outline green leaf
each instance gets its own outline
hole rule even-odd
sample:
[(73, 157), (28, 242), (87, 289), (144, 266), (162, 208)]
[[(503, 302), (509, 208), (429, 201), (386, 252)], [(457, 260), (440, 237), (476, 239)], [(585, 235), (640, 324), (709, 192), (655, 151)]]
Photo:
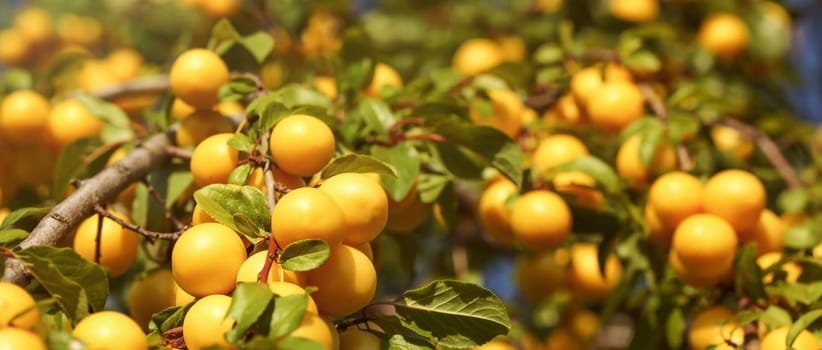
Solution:
[(619, 177), (612, 167), (603, 161), (591, 155), (580, 157), (570, 162), (561, 165), (556, 168), (557, 171), (580, 171), (590, 176), (597, 181), (598, 186), (602, 186), (605, 191), (609, 193), (618, 193), (623, 189)]
[(453, 177), (435, 174), (422, 174), (419, 176), (418, 187), (417, 185), (420, 200), (425, 203), (432, 203), (440, 197), (444, 190), (452, 182), (452, 178)]
[(381, 177), (382, 182), (386, 191), (395, 201), (399, 201), (407, 195), (413, 186), (419, 173), (421, 163), (418, 152), (411, 144), (403, 142), (389, 148), (381, 146), (376, 146), (372, 147), (371, 152), (373, 156), (381, 161), (393, 166), (397, 173), (396, 179), (383, 175)]
[(416, 338), (407, 337), (401, 334), (394, 334), (384, 342), (383, 348), (387, 348), (389, 350), (422, 350), (435, 349), (435, 347), (428, 343), (424, 340)]
[(13, 225), (22, 219), (29, 217), (36, 216), (41, 216), (47, 214), (53, 208), (49, 207), (27, 207), (25, 208), (21, 208), (13, 211), (7, 215), (0, 225), (0, 227), (8, 227)]
[(52, 193), (52, 198), (58, 200), (63, 198), (72, 179), (81, 179), (87, 172), (90, 161), (89, 157), (103, 144), (98, 138), (82, 138), (66, 146), (60, 153), (56, 167)]
[(14, 247), (27, 237), (30, 233), (21, 229), (7, 229), (5, 230), (0, 230), (0, 246), (10, 247), (8, 248)]
[(816, 309), (808, 312), (799, 317), (790, 327), (786, 337), (786, 348), (791, 348), (794, 342), (799, 335), (801, 331), (807, 328), (818, 319), (822, 318), (822, 309)]
[(249, 35), (242, 37), (239, 42), (255, 59), (257, 63), (263, 63), (267, 57), (271, 54), (275, 44), (274, 38), (268, 33), (262, 31), (258, 31)]
[(818, 226), (814, 224), (814, 220), (806, 220), (806, 221), (798, 225), (791, 227), (785, 232), (784, 245), (786, 248), (795, 249), (810, 249), (816, 246), (820, 240), (820, 236), (818, 230)]
[(228, 181), (229, 184), (237, 185), (241, 185), (245, 184), (253, 168), (250, 163), (245, 163), (240, 165), (233, 169), (229, 176)]
[(277, 344), (277, 350), (326, 350), (324, 346), (315, 341), (303, 338), (297, 337), (287, 337), (280, 340)]
[(478, 158), (469, 151), (456, 145), (445, 143), (436, 143), (435, 146), (442, 161), (444, 166), (453, 174), (458, 177), (464, 179), (480, 179), (484, 167), (483, 160)]
[[(241, 213), (252, 222), (259, 232), (268, 232), (270, 228), (270, 211), (264, 194), (254, 186), (231, 186), (223, 184), (212, 184), (197, 190), (194, 194), (194, 198), (206, 213), (220, 223), (238, 231), (243, 232), (235, 221), (235, 213)], [(245, 222), (239, 225), (245, 225)]]
[(239, 151), (249, 153), (254, 149), (255, 142), (248, 135), (241, 133), (235, 133), (232, 138), (228, 140), (227, 144), (233, 148)]
[(57, 248), (49, 246), (33, 246), (15, 253), (17, 258), (29, 269), (34, 277), (55, 299), (60, 307), (73, 322), (77, 322), (88, 314), (90, 310), (102, 310), (109, 292), (107, 274), (100, 266), (84, 259), (70, 248)]
[(639, 50), (630, 55), (626, 57), (624, 62), (629, 68), (646, 72), (656, 72), (660, 70), (662, 66), (660, 59), (652, 52), (647, 50)]
[(467, 348), (481, 345), (499, 335), (507, 334), (511, 328), (510, 320), (504, 305), (492, 292), (478, 285), (452, 280), (439, 280), (419, 288), (407, 291), (397, 301), (395, 308), (398, 315), (403, 318), (407, 326), (425, 333), (439, 344), (450, 348)]
[(221, 55), (228, 51), (241, 37), (237, 31), (227, 18), (222, 18), (216, 23), (212, 29), (212, 33), (209, 39), (207, 47), (219, 55)]
[(499, 171), (519, 188), (522, 184), (522, 171), (523, 156), (520, 146), (505, 134), (495, 128), (484, 126), (478, 126), (467, 123), (459, 122), (450, 118), (434, 125), (433, 130), (436, 134), (443, 136), (448, 142), (462, 146), (471, 151), (485, 161), (489, 165)]
[(279, 96), (268, 94), (252, 101), (246, 108), (246, 113), (251, 116), (259, 116), (259, 120), (253, 124), (249, 136), (254, 139), (266, 133), (281, 119), (291, 113), (289, 109), (284, 104), (279, 101)]
[(760, 317), (760, 321), (764, 322), (766, 326), (770, 329), (774, 329), (785, 326), (789, 326), (792, 322), (791, 316), (788, 312), (781, 308), (777, 306), (771, 305), (767, 309), (763, 311)]
[(183, 306), (175, 306), (167, 308), (153, 315), (149, 324), (149, 330), (156, 331), (160, 334), (164, 333), (170, 329), (182, 326), (186, 314), (188, 310), (193, 304), (193, 301)]
[(130, 120), (127, 114), (119, 107), (115, 104), (107, 102), (88, 94), (80, 94), (75, 97), (83, 103), (90, 113), (95, 116), (102, 119), (104, 123), (101, 138), (104, 144), (111, 144), (126, 141), (133, 140), (135, 137), (134, 131), (131, 127)]
[(306, 313), (306, 309), (308, 304), (308, 293), (301, 295), (293, 295), (282, 297), (279, 296), (274, 298), (274, 309), (271, 316), (269, 332), (268, 336), (276, 338), (284, 336), (289, 334), (300, 325)]
[(681, 308), (674, 308), (668, 316), (666, 323), (666, 338), (670, 349), (679, 349), (682, 344), (682, 334), (684, 333), (686, 325), (686, 320)]
[(238, 212), (233, 214), (232, 217), (234, 223), (236, 227), (236, 230), (247, 238), (253, 243), (255, 244), (264, 238), (268, 233), (261, 231), (249, 217), (243, 213)]
[(193, 177), (190, 171), (172, 171), (167, 178), (167, 189), (165, 199), (166, 204), (170, 208), (176, 201), (189, 187), (193, 182)]
[(330, 255), (330, 248), (325, 241), (314, 239), (307, 239), (294, 242), (285, 247), (280, 257), (280, 264), (284, 269), (292, 271), (307, 271), (315, 269), (322, 265), (326, 261)]
[(647, 168), (651, 166), (659, 148), (661, 142), (666, 142), (664, 139), (664, 126), (660, 122), (655, 123), (649, 123), (649, 126), (642, 133), (639, 149), (639, 157), (642, 165)]
[(749, 243), (738, 250), (735, 263), (736, 279), (735, 285), (741, 290), (742, 295), (746, 295), (756, 300), (767, 300), (767, 293), (763, 284), (763, 276), (762, 271), (756, 262), (757, 253), (755, 245)]
[(383, 101), (371, 98), (368, 98), (360, 103), (359, 110), (363, 117), (363, 119), (370, 130), (375, 133), (379, 140), (386, 140), (387, 138), (389, 128), (396, 123), (398, 119), (387, 105)]
[(288, 84), (275, 91), (269, 93), (285, 106), (291, 109), (300, 106), (318, 106), (326, 110), (331, 106), (330, 100), (323, 94), (315, 90), (305, 86), (297, 84)]
[(381, 175), (389, 176), (395, 178), (397, 177), (397, 172), (389, 165), (372, 156), (356, 154), (349, 154), (335, 159), (322, 170), (321, 178), (326, 179), (338, 174), (350, 172), (361, 173), (375, 173)]
[(799, 213), (803, 211), (808, 204), (810, 197), (807, 189), (801, 188), (790, 188), (781, 192), (778, 197), (778, 206), (782, 209), (784, 213)]
[(242, 99), (247, 95), (257, 91), (256, 81), (248, 76), (241, 75), (232, 77), (230, 81), (221, 86), (218, 91), (218, 96), (221, 101), (238, 101)]
[(85, 344), (80, 340), (74, 337), (71, 332), (62, 330), (49, 330), (49, 331), (45, 340), (48, 349), (53, 350), (79, 350), (86, 349)]
[(236, 320), (236, 324), (225, 336), (229, 343), (233, 344), (242, 339), (248, 330), (254, 325), (267, 309), (274, 296), (267, 285), (257, 282), (240, 282), (232, 294), (231, 303), (229, 309), (226, 314), (225, 318)]

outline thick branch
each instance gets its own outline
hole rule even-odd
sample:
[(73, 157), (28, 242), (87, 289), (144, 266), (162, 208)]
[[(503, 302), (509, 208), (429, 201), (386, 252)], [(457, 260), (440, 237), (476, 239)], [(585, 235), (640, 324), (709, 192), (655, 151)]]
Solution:
[[(58, 204), (41, 220), (28, 237), (19, 244), (20, 249), (38, 245), (55, 245), (62, 239), (71, 233), (81, 221), (94, 214), (95, 205), (112, 202), (129, 184), (140, 181), (168, 159), (167, 149), (172, 143), (171, 139), (168, 134), (157, 134), (148, 139), (128, 155), (83, 183), (74, 193)], [(25, 269), (19, 261), (8, 259), (6, 265), (3, 280), (19, 284), (27, 284), (29, 277), (26, 273)]]
[(794, 169), (784, 156), (778, 145), (769, 137), (752, 126), (746, 124), (737, 120), (728, 118), (718, 123), (732, 128), (738, 131), (746, 138), (754, 141), (768, 160), (774, 167), (790, 188), (799, 188), (804, 186), (801, 180)]
[(125, 95), (140, 94), (158, 94), (163, 93), (169, 89), (169, 77), (166, 75), (159, 75), (155, 76), (151, 76), (138, 78), (121, 84), (110, 85), (93, 91), (93, 95), (104, 100), (111, 100)]

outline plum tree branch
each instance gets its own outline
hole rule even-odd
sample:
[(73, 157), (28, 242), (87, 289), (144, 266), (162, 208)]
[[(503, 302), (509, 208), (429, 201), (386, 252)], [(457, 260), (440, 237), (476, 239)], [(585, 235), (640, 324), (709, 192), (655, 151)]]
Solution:
[[(111, 166), (106, 168), (93, 177), (84, 181), (75, 192), (54, 207), (38, 224), (32, 231), (30, 235), (19, 244), (19, 248), (24, 249), (28, 247), (39, 245), (55, 245), (74, 230), (80, 222), (95, 213), (95, 206), (102, 203), (109, 203), (115, 200), (118, 194), (124, 190), (129, 184), (140, 181), (169, 158), (167, 148), (172, 145), (172, 139), (169, 134), (161, 133), (152, 136), (140, 144), (130, 153)], [(27, 283), (30, 277), (23, 265), (15, 259), (10, 259), (6, 261), (3, 280), (22, 285)]]
[(124, 83), (109, 85), (93, 91), (93, 95), (104, 100), (111, 100), (125, 95), (140, 94), (155, 94), (163, 93), (169, 89), (170, 83), (168, 75), (157, 75), (153, 76), (141, 77)]
[(783, 155), (781, 150), (777, 144), (769, 137), (754, 127), (734, 119), (726, 118), (717, 123), (734, 129), (741, 133), (746, 138), (755, 142), (757, 146), (762, 152), (768, 160), (774, 167), (790, 188), (800, 188), (804, 186), (802, 181), (797, 174), (795, 170)]

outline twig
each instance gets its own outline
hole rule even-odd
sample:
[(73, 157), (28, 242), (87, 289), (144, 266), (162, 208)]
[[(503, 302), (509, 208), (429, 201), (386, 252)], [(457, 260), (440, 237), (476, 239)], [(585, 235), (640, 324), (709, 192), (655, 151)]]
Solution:
[(104, 221), (104, 217), (98, 214), (97, 226), (95, 240), (95, 249), (94, 262), (98, 264), (100, 263), (101, 251), (101, 244), (103, 225)]
[(168, 90), (170, 85), (169, 78), (167, 75), (158, 75), (156, 76), (151, 76), (138, 78), (121, 84), (115, 84), (103, 87), (92, 91), (93, 95), (101, 99), (108, 100), (115, 99), (124, 95), (162, 93)]
[(159, 204), (163, 209), (164, 216), (166, 219), (171, 221), (174, 226), (175, 230), (179, 231), (183, 231), (186, 227), (186, 225), (179, 221), (173, 214), (167, 204), (165, 200), (161, 197), (159, 193), (156, 189), (152, 183), (143, 177), (142, 182), (147, 188), (149, 193), (157, 204)]
[(729, 118), (725, 118), (717, 123), (737, 130), (746, 138), (755, 142), (759, 148), (768, 160), (774, 167), (790, 188), (802, 188), (804, 185), (794, 169), (783, 155), (781, 150), (777, 144), (769, 137), (752, 126), (746, 124), (737, 120)]
[(166, 147), (166, 151), (170, 157), (176, 158), (188, 161), (190, 161), (192, 156), (192, 152), (188, 150), (181, 148), (173, 146)]
[[(278, 242), (272, 232), (269, 238), (269, 244), (265, 261), (261, 271), (258, 273), (258, 281), (265, 283), (267, 282), (271, 267), (278, 258), (282, 248)], [(274, 179), (271, 167), (272, 165), (270, 160), (266, 158), (264, 169), (264, 178), (266, 189), (266, 196), (270, 212), (272, 214), (276, 204), (275, 188), (279, 183)], [(266, 132), (262, 137), (261, 148), (264, 152), (269, 149), (268, 141), (270, 133)]]
[(152, 240), (158, 239), (171, 240), (176, 240), (183, 232), (182, 230), (169, 233), (163, 233), (147, 230), (138, 225), (130, 223), (112, 214), (102, 206), (98, 204), (94, 208), (95, 212), (100, 216), (102, 222), (102, 217), (108, 218), (125, 228), (144, 236)]
[[(95, 212), (94, 206), (103, 203), (110, 203), (131, 183), (139, 181), (162, 164), (168, 159), (167, 147), (171, 145), (171, 138), (168, 134), (163, 133), (154, 135), (138, 146), (129, 154), (84, 182), (82, 186), (64, 200), (56, 205), (38, 224), (32, 231), (30, 235), (19, 244), (19, 248), (23, 249), (37, 245), (49, 245), (54, 246), (75, 229), (77, 225)], [(21, 263), (15, 259), (7, 259), (3, 281), (24, 285), (31, 277)]]
[[(670, 135), (670, 121), (667, 109), (660, 98), (647, 83), (640, 83), (639, 87), (645, 98), (648, 102), (651, 108), (663, 124), (666, 135)], [(692, 163), (686, 147), (680, 143), (676, 147), (676, 153), (678, 166), (680, 170), (686, 171), (692, 169)]]

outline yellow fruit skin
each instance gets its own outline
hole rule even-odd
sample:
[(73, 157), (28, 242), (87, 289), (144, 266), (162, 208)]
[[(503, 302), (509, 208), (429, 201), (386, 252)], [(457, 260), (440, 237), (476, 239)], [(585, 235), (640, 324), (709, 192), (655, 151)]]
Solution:
[(33, 43), (39, 45), (48, 42), (53, 36), (53, 31), (52, 20), (48, 12), (41, 8), (37, 7), (29, 7), (16, 15), (14, 19), (14, 28), (20, 32), (24, 36)]
[(172, 252), (172, 271), (175, 279), (182, 289), (196, 297), (201, 297), (213, 294), (228, 294), (235, 288), (237, 273), (247, 257), (245, 247), (237, 233), (227, 227), (217, 223), (204, 223), (193, 226), (184, 232), (177, 241)]
[(358, 173), (342, 173), (326, 179), (322, 184), (319, 189), (329, 194), (331, 198), (337, 202), (345, 218), (346, 224), (346, 230), (344, 242), (349, 245), (357, 245), (369, 242), (378, 236), (385, 228), (388, 218), (388, 198), (380, 184), (372, 180), (366, 175)]
[(176, 96), (197, 109), (209, 109), (218, 103), (218, 89), (230, 79), (228, 68), (221, 58), (214, 53), (204, 49), (190, 49), (179, 56), (171, 66), (170, 73), (171, 88)]
[(486, 116), (472, 106), (469, 110), (470, 116), (472, 120), (475, 124), (493, 127), (501, 131), (513, 139), (518, 137), (522, 124), (522, 115), (525, 107), (520, 97), (512, 90), (499, 90), (487, 91), (492, 107), (491, 115)]
[(573, 292), (578, 293), (585, 298), (596, 300), (602, 299), (615, 288), (621, 279), (622, 275), (622, 267), (620, 262), (616, 256), (611, 255), (606, 259), (605, 276), (602, 275), (598, 258), (598, 249), (596, 245), (585, 243), (579, 243), (572, 246), (570, 254), (571, 258), (566, 275), (568, 280), (568, 284)]
[(650, 241), (659, 246), (665, 248), (669, 247), (671, 243), (673, 231), (664, 227), (659, 216), (651, 205), (647, 204), (643, 207), (643, 217), (648, 227)]
[(272, 212), (271, 227), (271, 232), (279, 244), (283, 248), (296, 241), (306, 239), (319, 239), (325, 241), (330, 247), (332, 251), (341, 245), (345, 237), (346, 221), (342, 210), (334, 199), (325, 192), (317, 188), (305, 187), (293, 190), (282, 196)]
[(595, 180), (585, 173), (577, 171), (568, 171), (557, 173), (552, 180), (553, 185), (557, 192), (571, 197), (573, 201), (572, 204), (576, 206), (597, 210), (602, 208), (604, 199), (602, 193), (595, 189), (597, 184)]
[(498, 43), (486, 38), (475, 38), (462, 43), (456, 51), (453, 58), (453, 65), (454, 69), (463, 74), (469, 76), (473, 76), (488, 70), (498, 65), (504, 61), (504, 56), (501, 48)]
[(596, 93), (602, 85), (604, 81), (613, 81), (617, 80), (631, 82), (633, 81), (630, 71), (623, 67), (613, 63), (608, 63), (603, 71), (602, 65), (595, 65), (585, 68), (574, 73), (571, 79), (571, 91), (578, 104), (586, 108), (588, 103)]
[(504, 340), (500, 339), (492, 339), (492, 340), (474, 349), (477, 350), (515, 350), (515, 347)]
[(633, 82), (621, 80), (610, 80), (604, 82), (596, 91), (592, 93), (586, 104), (586, 108), (591, 124), (604, 130), (615, 133), (621, 131), (624, 127), (641, 118), (645, 113), (643, 92)]
[(188, 349), (195, 350), (199, 350), (212, 345), (218, 345), (224, 347), (230, 347), (225, 337), (225, 333), (231, 329), (234, 323), (234, 320), (226, 318), (231, 302), (231, 297), (223, 295), (208, 295), (195, 302), (188, 311), (183, 322), (183, 336)]
[[(782, 265), (779, 269), (786, 273), (785, 282), (790, 283), (796, 283), (802, 273), (802, 268), (797, 262), (789, 262)], [(764, 271), (781, 260), (784, 255), (780, 252), (770, 252), (759, 256), (756, 260), (757, 265)], [(763, 278), (763, 283), (767, 284), (772, 283), (775, 272), (766, 274)]]
[(672, 147), (664, 140), (658, 144), (653, 158), (648, 166), (643, 165), (640, 156), (640, 149), (642, 140), (640, 135), (634, 135), (627, 139), (620, 147), (617, 154), (616, 164), (618, 173), (622, 176), (630, 180), (634, 187), (638, 188), (646, 185), (648, 181), (654, 174), (674, 169), (676, 165), (676, 156)]
[(30, 329), (40, 322), (40, 315), (33, 298), (30, 294), (21, 287), (11, 283), (5, 282), (0, 282), (0, 329), (7, 327), (12, 327), (24, 329)]
[(126, 81), (135, 77), (139, 74), (143, 64), (143, 57), (136, 51), (129, 48), (121, 48), (111, 52), (106, 58), (106, 62), (110, 69), (112, 75), (119, 81)]
[(561, 197), (555, 193), (545, 190), (538, 190), (524, 194), (515, 201), (511, 211), (511, 226), (514, 236), (527, 247), (531, 249), (540, 250), (552, 248), (564, 240), (570, 232), (572, 223), (571, 210)]
[(478, 214), (480, 222), (486, 231), (494, 238), (504, 243), (513, 240), (510, 218), (511, 212), (506, 205), (508, 198), (518, 191), (515, 184), (506, 178), (493, 182), (485, 189), (480, 197), (478, 205)]
[(90, 315), (80, 321), (73, 330), (72, 334), (85, 343), (88, 349), (111, 350), (142, 350), (149, 349), (145, 335), (139, 325), (133, 320), (127, 316), (114, 311), (101, 311)]
[(386, 229), (394, 233), (411, 233), (422, 225), (427, 219), (432, 211), (431, 204), (422, 202), (418, 195), (416, 184), (406, 195), (406, 196), (398, 202), (389, 197), (389, 209), (388, 220), (386, 224)]
[(207, 138), (214, 135), (225, 133), (232, 133), (233, 127), (229, 119), (225, 118), (217, 112), (212, 110), (200, 110), (183, 117), (175, 133), (175, 141), (178, 146), (184, 147), (197, 145)]
[(338, 94), (335, 77), (326, 76), (318, 76), (313, 79), (314, 87), (329, 99), (332, 100), (336, 99)]
[(721, 125), (716, 125), (711, 128), (710, 132), (711, 138), (714, 144), (719, 150), (730, 153), (740, 159), (746, 159), (750, 157), (754, 150), (754, 145), (752, 141), (746, 138), (737, 130), (727, 126)]
[(0, 62), (7, 66), (13, 66), (24, 63), (30, 53), (31, 44), (19, 31), (12, 29), (8, 29), (0, 31), (0, 42), (4, 42), (0, 49)]
[(545, 340), (544, 347), (545, 350), (554, 350), (577, 349), (585, 349), (586, 346), (583, 341), (564, 328), (558, 328), (551, 332)]
[(216, 223), (216, 220), (207, 214), (202, 208), (199, 204), (196, 204), (192, 212), (192, 225), (197, 225), (209, 222)]
[[(137, 233), (126, 229), (110, 219), (104, 218), (101, 231), (99, 264), (109, 268), (113, 277), (121, 276), (132, 266), (136, 259), (139, 247), (139, 238)], [(84, 220), (77, 228), (73, 245), (75, 251), (86, 260), (94, 262), (96, 255), (96, 240), (98, 224), (98, 214)], [(112, 211), (112, 214), (127, 222), (131, 222), (128, 218), (121, 214)]]
[(184, 290), (175, 282), (175, 306), (184, 306), (194, 301), (195, 297)]
[(354, 248), (342, 244), (337, 250), (333, 252), (326, 262), (318, 268), (307, 272), (308, 286), (317, 286), (318, 290), (312, 295), (322, 314), (334, 317), (342, 317), (357, 311), (366, 306), (372, 299), (376, 291), (377, 280), (376, 271), (373, 264), (366, 255)]
[(665, 174), (658, 178), (651, 186), (649, 191), (648, 204), (656, 215), (663, 229), (673, 232), (681, 222), (690, 216), (702, 212), (704, 199), (702, 183), (694, 176), (684, 172), (678, 171), (674, 171)]
[[(195, 108), (188, 104), (184, 101), (179, 98), (175, 98), (172, 103), (170, 113), (172, 117), (178, 120), (183, 120), (190, 115), (196, 111)], [(178, 142), (179, 145), (179, 139)]]
[(725, 276), (724, 275), (710, 276), (700, 276), (696, 275), (684, 266), (677, 255), (671, 250), (668, 257), (669, 266), (670, 265), (679, 279), (686, 284), (696, 288), (709, 288), (714, 286), (721, 282)]
[(271, 132), (270, 141), (270, 150), (273, 158), (278, 167), (290, 174), (302, 176), (310, 176), (321, 170), (333, 158), (335, 147), (335, 138), (330, 127), (316, 117), (299, 114), (286, 117), (277, 123)]
[(702, 350), (712, 345), (717, 345), (714, 349), (730, 350), (734, 348), (725, 343), (725, 339), (729, 339), (736, 344), (743, 344), (744, 338), (744, 330), (734, 322), (728, 322), (735, 314), (732, 310), (722, 306), (715, 306), (699, 312), (694, 319), (688, 334), (690, 349), (695, 350)]
[(589, 154), (588, 150), (584, 143), (574, 136), (565, 134), (555, 134), (547, 137), (540, 141), (532, 157), (533, 166), (541, 175), (559, 165), (575, 160), (575, 159)]
[(33, 350), (47, 350), (46, 345), (40, 337), (34, 333), (22, 329), (14, 328), (5, 328), (0, 330), (0, 350), (16, 350), (20, 349)]
[(698, 35), (698, 39), (699, 45), (708, 51), (724, 59), (729, 59), (739, 55), (747, 49), (749, 42), (749, 31), (747, 26), (744, 21), (734, 14), (724, 13), (718, 13), (712, 15), (705, 19), (700, 28)]
[(142, 327), (143, 331), (148, 331), (148, 325), (153, 314), (157, 313), (165, 309), (176, 305), (176, 283), (170, 270), (166, 269), (160, 269), (153, 271), (143, 278), (136, 281), (131, 288), (128, 298), (128, 307), (130, 316)]
[(195, 0), (195, 4), (199, 10), (209, 16), (217, 18), (228, 17), (232, 16), (238, 12), (242, 4), (242, 0)]
[(763, 210), (755, 227), (749, 232), (739, 232), (741, 244), (755, 243), (757, 247), (757, 254), (762, 255), (771, 252), (781, 252), (784, 246), (784, 238), (787, 228), (783, 221), (773, 212), (768, 209)]
[(300, 325), (290, 333), (290, 336), (308, 339), (319, 343), (326, 349), (335, 350), (339, 348), (339, 343), (336, 337), (336, 330), (332, 329), (329, 322), (322, 317), (315, 313), (307, 312), (304, 316)]
[(692, 276), (709, 278), (721, 276), (727, 273), (732, 267), (738, 241), (736, 233), (728, 223), (715, 215), (707, 214), (695, 214), (682, 221), (673, 234), (672, 254), (676, 254), (683, 266)]
[(749, 172), (742, 170), (733, 169), (722, 171), (712, 176), (705, 185), (704, 192), (704, 212), (716, 215), (724, 219), (738, 232), (745, 234), (755, 227), (766, 204), (766, 192), (763, 184), (758, 178)]
[(209, 137), (201, 142), (193, 151), (190, 164), (192, 175), (196, 184), (201, 187), (211, 184), (226, 184), (231, 173), (236, 166), (239, 160), (239, 154), (237, 150), (228, 145), (228, 140), (232, 138), (233, 134), (227, 133), (223, 133)]
[(27, 145), (41, 141), (46, 129), (50, 107), (49, 103), (43, 96), (36, 92), (29, 90), (18, 90), (7, 95), (0, 102), (0, 130), (4, 139), (12, 144)]
[[(295, 295), (305, 295), (307, 291), (299, 285), (289, 282), (273, 281), (268, 283), (269, 288), (273, 294), (281, 297), (285, 297)], [(318, 308), (316, 303), (311, 295), (309, 295), (308, 300), (306, 307), (306, 312), (311, 313), (318, 314)]]
[(98, 136), (102, 130), (103, 124), (101, 119), (91, 114), (80, 101), (74, 100), (66, 100), (54, 105), (48, 117), (47, 130), (49, 141), (53, 142), (59, 149), (83, 137), (89, 137)]
[[(241, 266), (237, 274), (236, 281), (239, 282), (254, 282), (258, 281), (258, 274), (262, 271), (268, 251), (262, 251), (254, 254), (247, 258), (245, 262)], [(305, 285), (305, 277), (303, 273), (282, 269), (283, 281), (293, 283), (299, 285)], [(266, 282), (280, 281), (281, 271), (279, 264), (272, 262), (267, 281)]]
[(615, 17), (628, 22), (641, 23), (651, 22), (656, 20), (659, 14), (659, 7), (658, 0), (611, 0), (611, 12)]
[(382, 349), (382, 341), (378, 336), (366, 330), (363, 330), (356, 327), (349, 327), (344, 331), (339, 333), (340, 350), (378, 350)]
[[(784, 326), (771, 331), (762, 338), (760, 345), (760, 349), (775, 350), (787, 350), (786, 344), (787, 334), (791, 326)], [(812, 333), (807, 330), (802, 330), (797, 337), (792, 345), (793, 350), (819, 350), (822, 346), (819, 341)]]
[[(398, 88), (402, 88), (403, 84), (402, 78), (394, 68), (383, 63), (378, 63), (374, 68), (373, 78), (371, 82), (365, 90), (365, 95), (372, 97), (379, 97), (379, 94), (382, 88), (386, 86), (392, 86)], [(336, 90), (334, 94), (336, 96)]]
[(564, 267), (559, 264), (553, 252), (542, 252), (532, 256), (517, 256), (515, 267), (515, 273), (514, 277), (520, 293), (524, 297), (528, 300), (534, 302), (538, 302), (545, 298), (560, 288), (564, 286), (565, 274)]

